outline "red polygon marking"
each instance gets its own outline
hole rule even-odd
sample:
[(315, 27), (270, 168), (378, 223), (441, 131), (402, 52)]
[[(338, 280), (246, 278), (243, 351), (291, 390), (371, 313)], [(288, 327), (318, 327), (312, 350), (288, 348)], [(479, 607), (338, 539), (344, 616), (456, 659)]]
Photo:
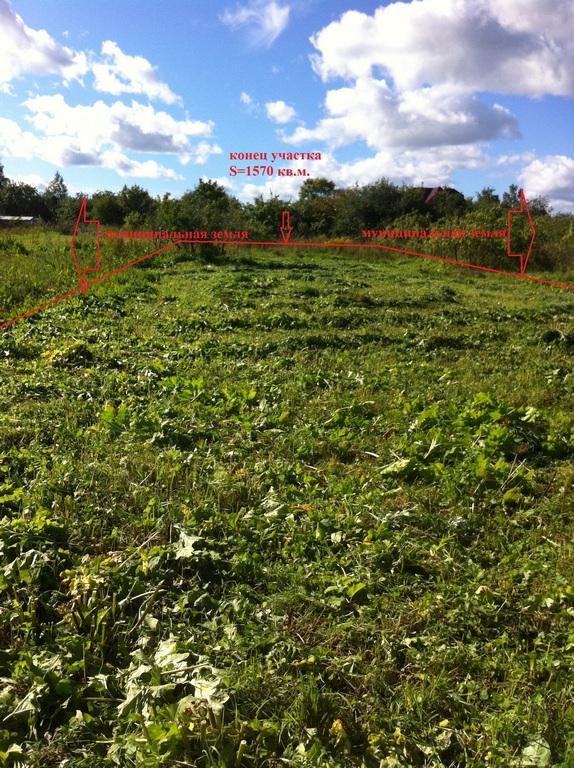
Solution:
[[(0, 325), (0, 330), (78, 292), (86, 293), (87, 288), (142, 262), (181, 243), (199, 244), (197, 240), (186, 239), (176, 240), (157, 250), (121, 267), (87, 282), (87, 272), (100, 270), (100, 221), (86, 219), (86, 198), (84, 198), (71, 242), (71, 247), (80, 281), (80, 287), (41, 305)], [(566, 284), (525, 275), (524, 271), (529, 258), (534, 238), (534, 228), (523, 191), (520, 189), (521, 208), (517, 211), (508, 211), (508, 242), (510, 242), (510, 214), (527, 213), (533, 234), (526, 256), (510, 253), (510, 245), (508, 245), (508, 256), (521, 257), (521, 272), (517, 273), (463, 262), (455, 260), (393, 247), (368, 243), (322, 243), (288, 242), (291, 228), (289, 212), (285, 211), (282, 218), (283, 242), (275, 241), (229, 241), (235, 246), (250, 245), (265, 245), (316, 248), (365, 248), (391, 251), (469, 268), (526, 280), (533, 282), (574, 290), (574, 285)], [(82, 215), (84, 223), (97, 223), (97, 266), (86, 268), (82, 274), (74, 248), (74, 243), (79, 225), (82, 221)], [(215, 243), (220, 244), (226, 241), (216, 240), (202, 240), (201, 243)], [(288, 231), (287, 238), (284, 231)]]
[[(509, 210), (507, 214), (507, 229), (508, 233), (507, 242), (507, 251), (509, 257), (516, 257), (520, 258), (520, 276), (523, 277), (528, 263), (535, 237), (535, 229), (523, 189), (520, 189), (520, 210)], [(525, 211), (527, 215), (532, 234), (526, 256), (521, 253), (511, 253), (511, 214), (523, 214)]]
[[(87, 220), (87, 198), (84, 196), (80, 209), (74, 232), (71, 241), (70, 246), (74, 259), (80, 283), (81, 290), (85, 293), (87, 288), (87, 271), (99, 271), (101, 263), (100, 258), (100, 220)], [(75, 249), (75, 240), (77, 236), (79, 226), (81, 222), (86, 223), (93, 223), (97, 224), (97, 263), (96, 267), (85, 267), (82, 275), (81, 270)]]

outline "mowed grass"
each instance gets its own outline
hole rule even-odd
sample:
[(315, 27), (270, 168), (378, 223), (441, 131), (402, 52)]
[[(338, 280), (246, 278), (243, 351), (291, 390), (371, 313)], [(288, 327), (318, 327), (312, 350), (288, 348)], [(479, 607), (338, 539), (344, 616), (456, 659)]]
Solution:
[(179, 247), (6, 328), (0, 335), (0, 755), (7, 765), (56, 766), (366, 766), (569, 766), (574, 764), (574, 409), (574, 293), (566, 290), (410, 258), (285, 248), (261, 252), (244, 245), (208, 261)]

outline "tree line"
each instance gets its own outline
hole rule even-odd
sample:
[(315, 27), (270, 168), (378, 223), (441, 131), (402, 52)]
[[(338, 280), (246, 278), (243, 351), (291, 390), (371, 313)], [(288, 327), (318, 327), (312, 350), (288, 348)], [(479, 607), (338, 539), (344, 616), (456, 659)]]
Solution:
[[(87, 215), (110, 228), (184, 231), (247, 230), (251, 241), (279, 241), (282, 212), (289, 209), (293, 228), (292, 239), (331, 242), (364, 242), (363, 232), (377, 230), (419, 231), (424, 230), (505, 230), (507, 226), (507, 211), (520, 208), (519, 189), (514, 183), (501, 197), (489, 186), (471, 198), (449, 188), (430, 189), (394, 183), (384, 178), (374, 182), (341, 188), (325, 177), (304, 180), (296, 201), (287, 201), (274, 194), (269, 197), (257, 196), (252, 202), (242, 203), (217, 182), (201, 179), (195, 188), (176, 198), (169, 193), (155, 197), (139, 185), (124, 185), (119, 192), (103, 190), (87, 196)], [(0, 168), (0, 215), (39, 215), (64, 232), (69, 232), (75, 223), (84, 194), (70, 195), (61, 174), (57, 172), (42, 194), (30, 185), (8, 179)], [(532, 262), (542, 268), (574, 268), (574, 220), (572, 215), (553, 215), (547, 197), (538, 197), (528, 201), (537, 232)], [(428, 251), (445, 257), (496, 265), (506, 253), (506, 241), (496, 242), (466, 238), (462, 241), (445, 240), (434, 242), (398, 243), (399, 248)], [(527, 241), (530, 232), (521, 232), (517, 218), (516, 235)]]

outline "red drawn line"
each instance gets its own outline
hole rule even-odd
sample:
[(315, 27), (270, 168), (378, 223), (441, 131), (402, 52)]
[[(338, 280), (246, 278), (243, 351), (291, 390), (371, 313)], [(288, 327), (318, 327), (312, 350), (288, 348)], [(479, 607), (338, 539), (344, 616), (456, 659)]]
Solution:
[(282, 225), (280, 229), (283, 238), (284, 244), (288, 243), (292, 230), (290, 219), (290, 211), (282, 211)]
[(30, 316), (43, 309), (52, 305), (77, 293), (83, 290), (81, 287), (73, 290), (63, 295), (51, 300), (44, 304), (39, 306), (32, 310), (28, 311), (21, 315), (8, 321), (1, 325), (0, 326), (0, 330), (14, 323), (19, 320), (23, 319)]
[(285, 243), (274, 241), (251, 241), (191, 240), (182, 239), (174, 241), (168, 245), (131, 263), (88, 283), (88, 287), (114, 274), (181, 243), (196, 244), (209, 243), (222, 245), (222, 241), (229, 245), (287, 245), (297, 247), (329, 247), (370, 248), (388, 250), (451, 264), (523, 279), (539, 283), (547, 284), (574, 290), (574, 285), (566, 284), (526, 275), (468, 263), (437, 256), (410, 251), (389, 246), (370, 244), (336, 243), (337, 244), (323, 243), (293, 242)]
[[(343, 247), (352, 248), (366, 248), (392, 251), (405, 254), (488, 272), (518, 278), (529, 281), (574, 290), (574, 285), (567, 284), (535, 277), (523, 274), (477, 265), (437, 256), (415, 252), (390, 246), (374, 244), (336, 243), (337, 244), (323, 243), (260, 241), (230, 241), (225, 244), (242, 245), (286, 245), (294, 247), (316, 248), (339, 248)], [(181, 239), (172, 242), (165, 246), (130, 263), (86, 283), (86, 274), (87, 269), (95, 270), (95, 268), (86, 268), (81, 286), (15, 318), (1, 325), (0, 330), (19, 320), (23, 319), (55, 303), (71, 296), (81, 291), (85, 293), (88, 287), (96, 284), (114, 275), (148, 259), (181, 243), (204, 244), (209, 243), (222, 245), (222, 240), (201, 240), (203, 241)]]
[[(520, 257), (520, 276), (523, 277), (531, 252), (535, 236), (535, 230), (525, 195), (523, 189), (520, 189), (520, 210), (509, 210), (507, 214), (507, 227), (508, 231), (507, 246), (507, 253), (509, 257)], [(511, 253), (511, 214), (521, 214), (526, 212), (531, 230), (531, 237), (526, 256), (522, 254)]]
[[(114, 275), (121, 271), (125, 270), (171, 247), (181, 241), (177, 241), (168, 245), (141, 258), (104, 275), (100, 276), (96, 279), (89, 282), (82, 282), (81, 286), (40, 306), (6, 322), (0, 325), (0, 330), (10, 325), (62, 300), (80, 292), (86, 293), (87, 287), (97, 284), (105, 279)], [(88, 268), (94, 272), (96, 268)]]
[[(100, 267), (100, 220), (87, 220), (87, 197), (83, 198), (75, 228), (70, 245), (73, 255), (82, 291), (85, 293), (87, 288), (87, 271), (99, 271)], [(79, 262), (75, 250), (75, 241), (80, 223), (93, 223), (97, 224), (97, 263), (96, 267), (86, 267), (82, 276)]]
[[(121, 267), (95, 279), (86, 284), (86, 287), (91, 286), (103, 281), (103, 280), (142, 262), (163, 251), (164, 251), (181, 242), (198, 242), (196, 241), (177, 240), (149, 254)], [(222, 242), (220, 241), (201, 241), (204, 242)]]

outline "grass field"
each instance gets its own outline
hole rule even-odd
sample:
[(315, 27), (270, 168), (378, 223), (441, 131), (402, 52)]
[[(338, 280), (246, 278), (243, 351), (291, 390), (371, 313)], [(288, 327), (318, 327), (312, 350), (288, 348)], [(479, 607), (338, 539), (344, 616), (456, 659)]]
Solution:
[[(87, 767), (263, 766), (453, 767), (574, 766), (574, 293), (566, 290), (419, 260), (290, 249), (263, 252), (234, 247), (212, 262), (176, 249), (0, 331), (0, 761), (8, 765)], [(64, 265), (66, 239), (53, 235), (45, 275), (30, 266), (25, 235), (3, 248), (12, 260), (2, 296), (4, 318), (71, 279)]]

